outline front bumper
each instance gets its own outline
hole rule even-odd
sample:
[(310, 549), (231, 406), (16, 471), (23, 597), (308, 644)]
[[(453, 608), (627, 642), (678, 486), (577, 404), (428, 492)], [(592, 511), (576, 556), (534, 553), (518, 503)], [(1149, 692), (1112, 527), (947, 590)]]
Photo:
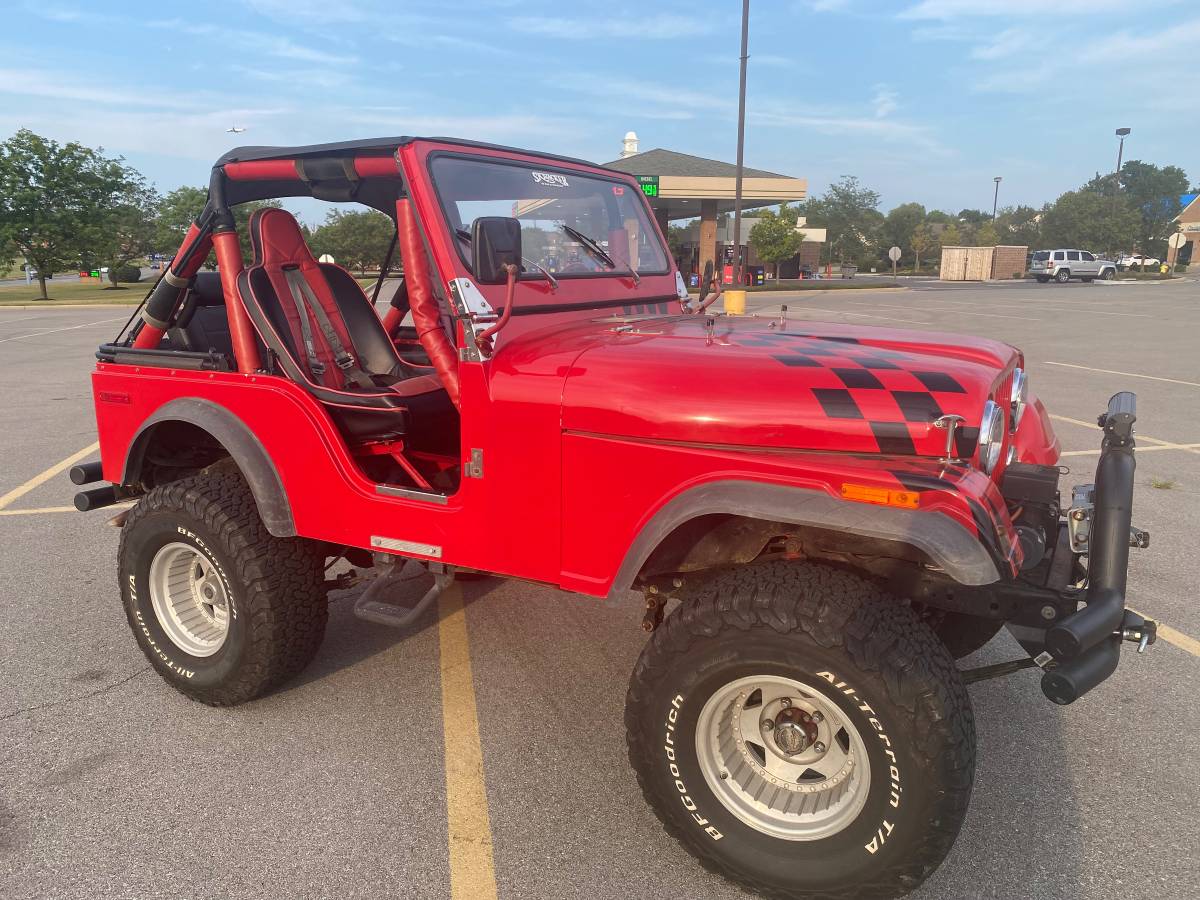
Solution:
[(1080, 506), (1068, 512), (1068, 518), (1079, 517), (1074, 526), (1087, 519), (1086, 538), (1078, 539), (1078, 528), (1072, 528), (1066, 542), (1061, 542), (1057, 552), (1087, 553), (1085, 605), (1050, 628), (1045, 635), (1045, 650), (1036, 660), (1043, 667), (1042, 690), (1049, 699), (1058, 704), (1069, 704), (1110, 676), (1117, 669), (1122, 641), (1137, 641), (1141, 650), (1155, 641), (1156, 623), (1126, 609), (1126, 585), (1130, 546), (1145, 546), (1149, 538), (1131, 527), (1135, 466), (1133, 427), (1136, 417), (1136, 396), (1130, 392), (1120, 392), (1110, 399), (1107, 412), (1099, 419), (1104, 435), (1089, 512), (1082, 515)]

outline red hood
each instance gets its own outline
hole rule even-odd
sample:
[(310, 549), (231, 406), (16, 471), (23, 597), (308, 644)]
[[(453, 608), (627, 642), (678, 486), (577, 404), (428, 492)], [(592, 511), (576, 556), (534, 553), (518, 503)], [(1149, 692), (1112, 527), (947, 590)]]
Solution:
[[(564, 430), (706, 444), (937, 456), (945, 451), (945, 432), (932, 427), (932, 421), (947, 412), (964, 416), (968, 438), (976, 431), (986, 399), (996, 394), (1019, 357), (1014, 348), (999, 342), (956, 335), (801, 321), (771, 327), (774, 320), (755, 317), (715, 317), (711, 332), (702, 316), (597, 319), (571, 329), (583, 350), (570, 369), (564, 389), (562, 419)], [(556, 345), (571, 338), (559, 331)]]

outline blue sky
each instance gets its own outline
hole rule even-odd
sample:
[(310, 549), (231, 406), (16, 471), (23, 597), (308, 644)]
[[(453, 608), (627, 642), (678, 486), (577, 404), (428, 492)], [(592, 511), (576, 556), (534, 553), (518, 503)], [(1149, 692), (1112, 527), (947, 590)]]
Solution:
[[(23, 126), (62, 141), (74, 139), (124, 156), (164, 190), (186, 183), (204, 185), (211, 161), (234, 144), (292, 144), (391, 134), (451, 134), (608, 161), (618, 156), (622, 134), (635, 129), (644, 151), (658, 146), (732, 161), (735, 151), (739, 2), (525, 2), (510, 0), (415, 2), (364, 0), (206, 0), (202, 3), (118, 2), (0, 0), (7, 26), (0, 38), (0, 138)], [(990, 207), (994, 175), (1002, 175), (1001, 203), (1041, 204), (1115, 164), (1117, 126), (1130, 126), (1125, 157), (1181, 166), (1200, 183), (1200, 105), (1191, 71), (1200, 41), (1200, 7), (1184, 0), (1139, 4), (1121, 0), (795, 0), (752, 0), (746, 164), (808, 179), (814, 195), (845, 173), (880, 191), (884, 209), (913, 199), (935, 208)], [(233, 124), (247, 128), (241, 136), (224, 133)]]

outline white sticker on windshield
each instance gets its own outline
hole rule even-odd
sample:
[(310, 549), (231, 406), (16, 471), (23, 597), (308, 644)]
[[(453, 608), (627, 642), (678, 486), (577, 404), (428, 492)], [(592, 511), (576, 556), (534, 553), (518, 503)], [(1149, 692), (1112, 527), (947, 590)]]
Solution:
[(557, 174), (534, 171), (531, 174), (536, 183), (547, 186), (562, 187), (569, 187), (568, 182), (565, 176)]

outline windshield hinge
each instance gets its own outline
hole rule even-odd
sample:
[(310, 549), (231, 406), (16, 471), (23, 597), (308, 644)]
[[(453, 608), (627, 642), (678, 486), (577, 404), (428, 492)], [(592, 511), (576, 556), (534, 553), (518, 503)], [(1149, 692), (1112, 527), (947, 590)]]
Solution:
[(465, 468), (465, 476), (469, 478), (483, 479), (483, 453), (482, 449), (476, 448), (472, 448), (470, 458)]

